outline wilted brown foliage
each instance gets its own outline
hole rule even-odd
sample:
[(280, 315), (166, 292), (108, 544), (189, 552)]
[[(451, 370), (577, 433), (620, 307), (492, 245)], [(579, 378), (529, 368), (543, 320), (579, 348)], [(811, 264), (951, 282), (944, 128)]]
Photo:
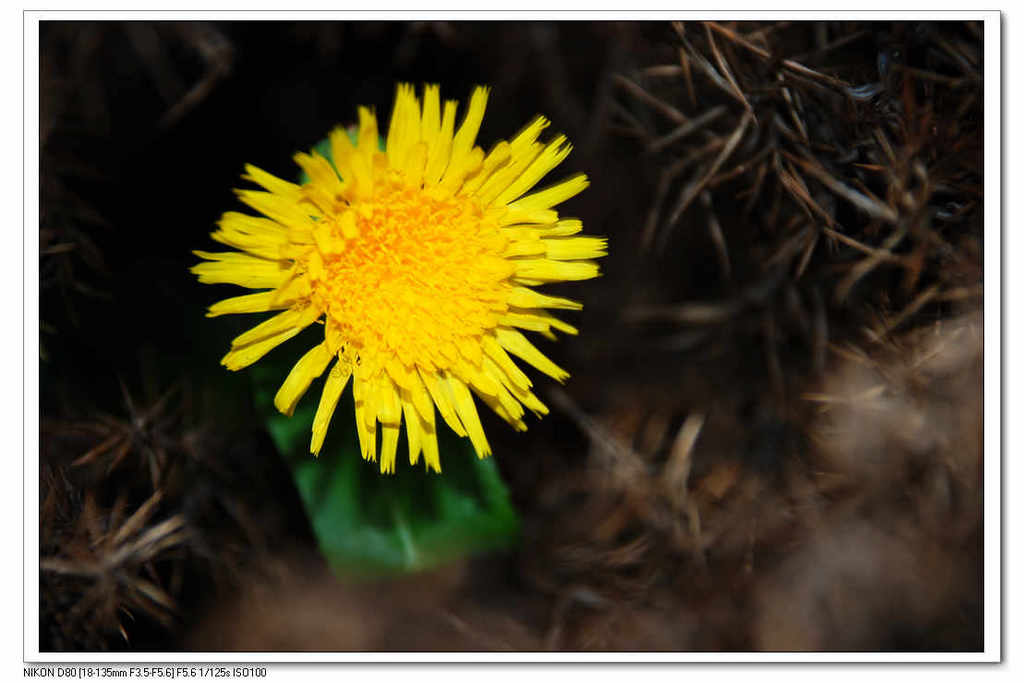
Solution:
[[(42, 44), (41, 235), (41, 640), (44, 649), (538, 650), (972, 650), (982, 645), (982, 478), (983, 34), (976, 22), (829, 22), (541, 23), (61, 24), (45, 27)], [(351, 584), (337, 581), (324, 568), (286, 468), (253, 414), (244, 380), (221, 379), (200, 327), (205, 301), (188, 279), (189, 251), (222, 211), (243, 162), (275, 161), (316, 140), (359, 102), (386, 104), (397, 80), (439, 81), (456, 94), (482, 82), (495, 88), (482, 139), (543, 111), (576, 144), (566, 170), (586, 170), (593, 183), (573, 207), (590, 231), (610, 237), (605, 277), (570, 292), (586, 304), (577, 324), (586, 334), (551, 353), (574, 377), (544, 397), (553, 413), (523, 434), (491, 428), (493, 450), (525, 523), (520, 549), (427, 575)]]

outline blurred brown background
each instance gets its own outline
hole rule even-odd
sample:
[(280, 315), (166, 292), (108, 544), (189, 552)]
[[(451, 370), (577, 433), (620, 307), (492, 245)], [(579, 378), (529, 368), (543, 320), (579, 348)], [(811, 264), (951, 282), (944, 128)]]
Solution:
[[(979, 650), (982, 646), (982, 155), (983, 35), (980, 23), (745, 22), (397, 22), (42, 23), (40, 129), (41, 649), (352, 650)], [(549, 288), (584, 302), (579, 337), (540, 347), (574, 375), (565, 388), (540, 382), (553, 414), (518, 435), (490, 414), (483, 422), (525, 525), (518, 552), (475, 558), (430, 575), (351, 586), (334, 580), (322, 564), (285, 466), (254, 415), (248, 379), (222, 370), (218, 359), (245, 321), (206, 321), (203, 309), (217, 297), (187, 273), (221, 212), (239, 209), (232, 192), (247, 161), (287, 178), (293, 152), (309, 148), (364, 103), (387, 116), (396, 81), (439, 82), (446, 97), (464, 99), (476, 83), (493, 87), (479, 140), (486, 148), (543, 112), (576, 146), (559, 173), (587, 172), (593, 185), (562, 208), (611, 241), (602, 279)]]

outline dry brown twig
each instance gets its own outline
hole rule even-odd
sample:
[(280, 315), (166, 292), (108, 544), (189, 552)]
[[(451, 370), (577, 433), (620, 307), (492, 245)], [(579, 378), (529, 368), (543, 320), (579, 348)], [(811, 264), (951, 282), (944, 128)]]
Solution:
[(64, 591), (78, 592), (78, 598), (64, 619), (76, 630), (86, 627), (73, 625), (87, 620), (110, 632), (119, 632), (127, 642), (128, 632), (122, 620), (123, 616), (131, 617), (133, 610), (147, 615), (166, 627), (170, 627), (177, 608), (175, 601), (162, 586), (154, 564), (188, 540), (184, 517), (178, 514), (156, 523), (152, 522), (163, 496), (159, 490), (127, 517), (123, 517), (125, 505), (122, 497), (109, 512), (98, 508), (92, 493), (87, 492), (84, 504), (72, 528), (61, 532), (44, 513), (43, 525), (49, 534), (59, 533), (58, 538), (44, 537), (44, 547), (59, 548), (57, 553), (40, 557), (40, 569), (43, 574), (63, 577), (82, 582), (79, 589), (64, 587)]
[(53, 426), (58, 432), (71, 434), (80, 433), (91, 434), (100, 441), (73, 462), (72, 466), (83, 467), (95, 464), (106, 458), (105, 473), (109, 474), (122, 464), (130, 454), (134, 453), (148, 470), (151, 485), (154, 491), (158, 491), (160, 479), (169, 462), (169, 449), (177, 445), (178, 410), (170, 405), (171, 398), (180, 390), (177, 386), (172, 387), (150, 405), (141, 409), (137, 407), (122, 380), (121, 387), (128, 418), (101, 415), (92, 421), (64, 425), (60, 424)]

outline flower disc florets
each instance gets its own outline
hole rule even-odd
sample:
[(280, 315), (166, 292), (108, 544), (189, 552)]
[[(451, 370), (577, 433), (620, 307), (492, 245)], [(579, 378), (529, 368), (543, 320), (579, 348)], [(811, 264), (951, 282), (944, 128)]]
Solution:
[(274, 398), (278, 409), (289, 415), (310, 384), (332, 363), (314, 420), (311, 451), (318, 454), (339, 397), (350, 377), (353, 382), (357, 429), (364, 458), (376, 459), (379, 423), (382, 472), (393, 471), (400, 428), (404, 421), (412, 464), (422, 451), (427, 466), (440, 471), (434, 407), (456, 433), (470, 438), (480, 458), (490, 453), (471, 392), (517, 429), (525, 430), (524, 406), (541, 415), (548, 411), (530, 390), (533, 385), (508, 354), (514, 355), (562, 382), (568, 375), (537, 350), (519, 330), (526, 329), (553, 338), (553, 329), (575, 335), (576, 329), (541, 310), (547, 308), (579, 309), (579, 303), (538, 293), (531, 287), (552, 281), (588, 279), (599, 273), (591, 259), (605, 255), (604, 239), (574, 236), (583, 228), (578, 219), (560, 219), (552, 207), (586, 188), (586, 176), (577, 175), (544, 190), (526, 194), (571, 151), (563, 135), (546, 144), (536, 141), (548, 121), (538, 116), (511, 141), (497, 143), (487, 155), (474, 143), (486, 103), (487, 89), (477, 88), (459, 130), (454, 129), (456, 102), (446, 101), (442, 112), (438, 87), (426, 86), (422, 106), (409, 85), (399, 87), (384, 152), (379, 149), (376, 118), (362, 107), (356, 145), (341, 127), (330, 134), (331, 161), (315, 152), (294, 157), (310, 179), (298, 186), (248, 165), (246, 177), (267, 191), (239, 190), (240, 199), (265, 217), (226, 212), (212, 238), (243, 251), (223, 253), (195, 252), (208, 261), (192, 268), (202, 282), (234, 284), (267, 291), (227, 299), (212, 306), (208, 315), (285, 310), (235, 339), (223, 363), (233, 371), (247, 366), (315, 321), (324, 323), (324, 341), (300, 358)]

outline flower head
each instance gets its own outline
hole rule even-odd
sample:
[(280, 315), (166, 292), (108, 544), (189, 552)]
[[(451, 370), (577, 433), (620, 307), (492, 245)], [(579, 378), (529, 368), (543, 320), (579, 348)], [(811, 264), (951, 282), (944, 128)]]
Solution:
[(491, 453), (472, 394), (520, 431), (525, 429), (524, 406), (540, 416), (548, 409), (531, 391), (532, 384), (512, 355), (562, 382), (569, 376), (531, 344), (521, 329), (554, 338), (553, 330), (575, 335), (576, 330), (544, 309), (580, 309), (578, 302), (543, 294), (532, 288), (549, 282), (587, 279), (599, 275), (593, 259), (605, 255), (605, 239), (580, 236), (581, 220), (560, 218), (554, 207), (587, 187), (587, 177), (578, 174), (540, 191), (532, 190), (572, 149), (562, 134), (545, 144), (537, 140), (549, 121), (538, 116), (511, 140), (498, 142), (487, 154), (475, 144), (489, 90), (476, 87), (459, 128), (455, 130), (456, 101), (441, 102), (438, 86), (425, 86), (422, 103), (410, 85), (399, 85), (383, 151), (379, 145), (377, 119), (368, 108), (359, 108), (358, 139), (354, 142), (342, 127), (329, 133), (331, 160), (314, 152), (293, 157), (310, 179), (299, 186), (247, 164), (245, 177), (265, 190), (237, 190), (240, 200), (263, 216), (226, 212), (211, 237), (240, 251), (194, 253), (207, 260), (191, 269), (203, 283), (231, 283), (260, 291), (212, 304), (207, 316), (283, 310), (235, 339), (222, 364), (233, 370), (243, 369), (314, 322), (322, 322), (325, 339), (298, 360), (275, 396), (275, 407), (289, 416), (313, 380), (329, 369), (312, 427), (311, 453), (318, 454), (341, 392), (352, 379), (356, 424), (363, 458), (376, 460), (378, 422), (382, 473), (394, 470), (399, 433), (404, 418), (411, 464), (422, 454), (427, 467), (440, 471), (434, 408), (456, 434), (468, 436), (480, 458)]

